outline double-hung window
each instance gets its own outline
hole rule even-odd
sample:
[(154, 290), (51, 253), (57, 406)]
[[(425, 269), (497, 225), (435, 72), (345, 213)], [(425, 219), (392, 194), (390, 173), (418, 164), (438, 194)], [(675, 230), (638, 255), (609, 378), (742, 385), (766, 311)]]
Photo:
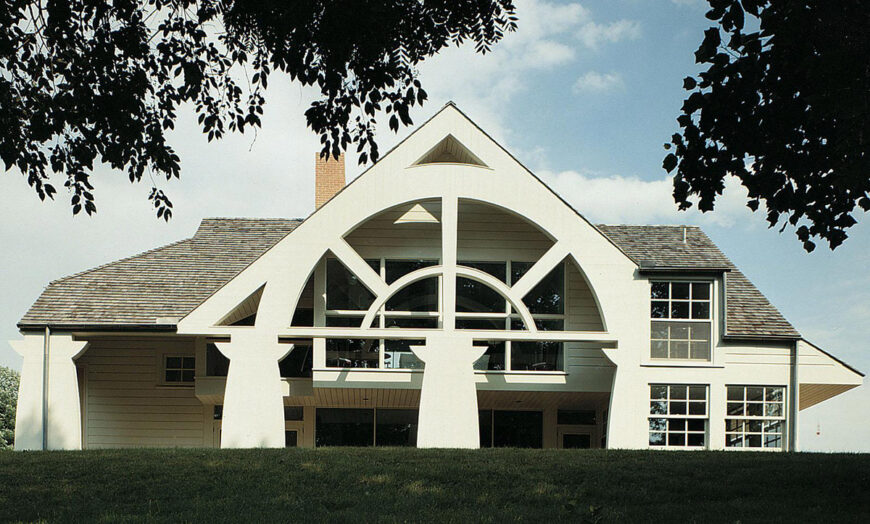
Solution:
[(681, 447), (700, 448), (706, 446), (708, 413), (708, 385), (678, 385), (652, 384), (650, 390), (649, 443), (650, 447)]
[(651, 337), (650, 356), (653, 359), (709, 361), (711, 356), (712, 332), (711, 282), (693, 282), (659, 281), (651, 283)]
[(732, 386), (727, 386), (727, 405), (725, 425), (725, 445), (729, 448), (754, 448), (783, 449), (786, 418), (785, 411), (785, 388), (780, 386)]

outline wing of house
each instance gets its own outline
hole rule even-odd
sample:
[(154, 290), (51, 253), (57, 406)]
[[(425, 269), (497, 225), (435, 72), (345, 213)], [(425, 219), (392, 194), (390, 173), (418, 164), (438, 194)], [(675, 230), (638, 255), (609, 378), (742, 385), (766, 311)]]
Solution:
[(52, 282), (18, 324), (24, 338), (12, 344), (24, 357), (16, 434), (18, 449), (56, 449), (140, 446), (418, 445), (440, 447), (516, 446), (567, 447), (798, 449), (795, 426), (799, 411), (862, 384), (863, 375), (805, 340), (699, 228), (693, 226), (595, 225), (589, 223), (450, 103), (343, 190), (343, 163), (318, 161), (318, 209), (307, 219), (205, 219), (191, 238)]

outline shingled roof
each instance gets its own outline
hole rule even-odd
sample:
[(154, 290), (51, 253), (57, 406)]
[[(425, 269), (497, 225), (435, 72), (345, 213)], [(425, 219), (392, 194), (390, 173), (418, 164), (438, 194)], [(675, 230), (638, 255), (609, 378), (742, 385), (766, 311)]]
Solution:
[[(41, 326), (122, 327), (158, 327), (158, 319), (167, 319), (166, 328), (172, 328), (173, 321), (185, 316), (300, 224), (302, 220), (276, 219), (237, 219), (214, 218), (203, 220), (194, 237), (51, 282), (18, 325), (23, 328)], [(798, 333), (698, 227), (690, 226), (654, 226), (598, 225), (598, 229), (641, 267), (680, 270), (724, 270), (726, 297), (726, 337), (800, 337)]]

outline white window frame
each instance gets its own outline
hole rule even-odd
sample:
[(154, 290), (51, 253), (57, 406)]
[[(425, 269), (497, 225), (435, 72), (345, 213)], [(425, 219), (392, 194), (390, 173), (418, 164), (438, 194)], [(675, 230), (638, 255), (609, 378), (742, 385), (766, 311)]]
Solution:
[[(648, 438), (653, 433), (659, 433), (664, 435), (665, 441), (664, 445), (654, 445), (648, 442), (648, 449), (687, 450), (697, 450), (710, 449), (710, 429), (709, 425), (710, 403), (710, 385), (694, 383), (689, 384), (675, 383), (650, 383), (648, 391), (649, 409), (647, 420), (648, 426), (647, 432)], [(690, 387), (703, 387), (705, 392), (704, 407), (705, 405), (705, 414), (690, 414), (690, 404), (700, 400), (691, 400), (690, 395)], [(671, 397), (672, 388), (685, 388), (686, 394), (685, 400), (686, 406), (686, 414), (670, 413), (672, 400), (679, 403), (684, 400)], [(688, 445), (688, 434), (704, 434), (704, 444), (700, 446)], [(688, 431), (688, 420), (704, 420), (704, 431)], [(670, 420), (685, 420), (685, 428), (681, 431), (670, 431), (666, 426), (670, 424)], [(684, 445), (668, 445), (668, 437), (671, 433), (684, 435)], [(665, 420), (666, 427), (664, 431), (653, 431), (651, 426), (653, 418)], [(653, 398), (653, 387), (665, 387), (667, 390), (666, 399)], [(653, 403), (665, 401), (665, 414), (653, 413)]]
[[(788, 387), (784, 385), (756, 384), (727, 384), (725, 388), (725, 428), (724, 432), (725, 440), (723, 444), (725, 450), (758, 452), (759, 451), (774, 452), (787, 450), (788, 426), (787, 416), (788, 412)], [(762, 401), (747, 401), (747, 388), (763, 388)], [(728, 388), (743, 388), (743, 401), (734, 401), (728, 399)], [(782, 401), (767, 401), (767, 389), (780, 389), (782, 394)], [(750, 404), (761, 404), (763, 415), (758, 416), (748, 415), (746, 407)], [(766, 436), (779, 434), (780, 445), (776, 447), (765, 447)], [(746, 445), (746, 439), (748, 435), (760, 435), (761, 447), (751, 447)], [(737, 403), (743, 403), (743, 415), (729, 415), (729, 405)], [(740, 421), (744, 423), (740, 431), (728, 431), (728, 421)], [(746, 431), (746, 425), (750, 422), (761, 422), (761, 432)], [(728, 446), (729, 436), (741, 435), (742, 446)], [(768, 415), (768, 405), (775, 405), (780, 404), (780, 416)], [(777, 433), (766, 431), (769, 422), (778, 422), (781, 430)]]
[[(649, 345), (643, 359), (645, 364), (686, 365), (713, 365), (715, 360), (714, 350), (718, 335), (716, 327), (717, 280), (706, 278), (656, 278), (649, 280), (650, 290), (648, 294), (649, 328)], [(708, 359), (691, 359), (691, 343), (689, 342), (688, 352), (689, 358), (652, 357), (652, 327), (654, 322), (669, 323), (708, 323), (710, 332), (710, 338), (708, 342)], [(669, 313), (672, 301), (672, 287), (673, 283), (684, 283), (690, 286), (690, 299), (678, 299), (677, 302), (686, 302), (689, 306), (689, 318), (684, 319), (678, 318), (668, 318), (652, 318), (652, 302), (667, 302)], [(696, 302), (708, 302), (708, 319), (691, 319), (691, 306), (696, 301), (691, 298), (692, 284), (707, 284), (709, 288), (709, 299), (705, 301), (701, 300)], [(657, 283), (667, 283), (669, 287), (668, 299), (652, 299), (652, 286)], [(668, 337), (668, 351), (670, 355), (670, 341), (674, 339)]]

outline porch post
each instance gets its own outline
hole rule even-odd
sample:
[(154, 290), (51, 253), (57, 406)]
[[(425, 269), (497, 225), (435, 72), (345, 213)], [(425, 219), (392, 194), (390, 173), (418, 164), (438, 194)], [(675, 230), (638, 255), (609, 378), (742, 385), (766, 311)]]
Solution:
[(477, 395), (473, 363), (485, 353), (486, 347), (473, 346), (471, 337), (441, 335), (427, 337), (426, 346), (411, 346), (413, 353), (425, 363), (419, 410), (417, 444), (421, 448), (480, 448)]
[[(23, 340), (10, 342), (14, 349), (24, 357), (19, 390), (19, 398), (16, 416), (16, 431), (15, 450), (35, 450), (44, 449), (44, 443), (48, 443), (46, 449), (73, 450), (82, 448), (80, 398), (75, 360), (86, 350), (87, 342), (74, 340), (70, 334), (54, 335), (25, 335)], [(48, 398), (42, 397), (45, 391)], [(46, 362), (45, 353), (49, 356)]]
[(234, 334), (230, 343), (216, 343), (217, 347), (230, 361), (225, 391), (221, 433), (221, 448), (279, 448), (285, 446), (284, 433), (283, 393), (278, 362), (294, 346), (278, 344), (275, 335), (267, 336), (251, 334)]

